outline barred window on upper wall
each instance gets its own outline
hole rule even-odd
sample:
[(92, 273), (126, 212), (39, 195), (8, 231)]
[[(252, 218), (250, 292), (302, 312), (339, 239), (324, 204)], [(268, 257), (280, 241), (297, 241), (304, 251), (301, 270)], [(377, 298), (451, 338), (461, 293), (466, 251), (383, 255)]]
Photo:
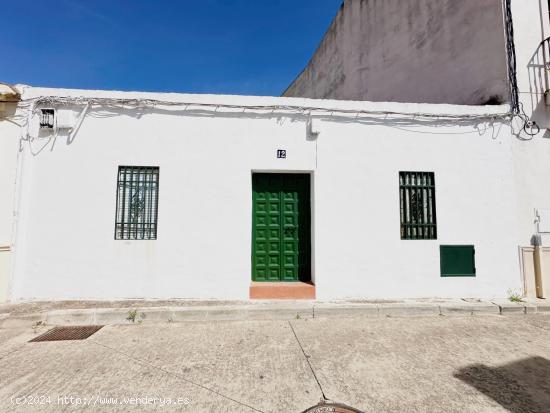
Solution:
[(401, 239), (437, 239), (436, 210), (434, 172), (399, 172), (400, 202)]
[(159, 167), (127, 166), (119, 166), (118, 170), (117, 191), (116, 219), (115, 228), (115, 239), (120, 240), (152, 240), (157, 239), (158, 200), (159, 182)]

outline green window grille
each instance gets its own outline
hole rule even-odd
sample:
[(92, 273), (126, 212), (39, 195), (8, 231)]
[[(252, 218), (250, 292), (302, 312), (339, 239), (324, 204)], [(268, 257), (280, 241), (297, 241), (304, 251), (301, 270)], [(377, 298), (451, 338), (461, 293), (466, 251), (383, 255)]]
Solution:
[(115, 239), (120, 240), (153, 240), (157, 238), (158, 202), (159, 179), (159, 167), (153, 167), (119, 166), (118, 170), (116, 216), (115, 233)]
[(436, 212), (434, 172), (399, 172), (400, 204), (401, 239), (437, 239)]
[(473, 245), (440, 245), (440, 261), (441, 277), (475, 277), (476, 273), (475, 260), (475, 249)]

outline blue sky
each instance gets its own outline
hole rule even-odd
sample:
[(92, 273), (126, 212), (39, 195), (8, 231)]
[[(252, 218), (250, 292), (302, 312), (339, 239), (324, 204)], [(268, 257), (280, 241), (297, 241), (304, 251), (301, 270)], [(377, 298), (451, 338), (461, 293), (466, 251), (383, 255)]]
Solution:
[(123, 0), (2, 1), (2, 23), (0, 41), (0, 82), (30, 84), (35, 86), (104, 89), (269, 95), (279, 95), (305, 66), (339, 8), (342, 0)]

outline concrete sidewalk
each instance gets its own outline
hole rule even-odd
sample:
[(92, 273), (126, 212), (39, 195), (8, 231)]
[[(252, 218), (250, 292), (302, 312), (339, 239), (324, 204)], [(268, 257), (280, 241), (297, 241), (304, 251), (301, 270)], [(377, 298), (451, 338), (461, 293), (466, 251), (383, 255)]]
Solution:
[(426, 299), (422, 300), (350, 300), (328, 301), (228, 301), (206, 300), (133, 300), (111, 301), (52, 301), (44, 302), (32, 301), (0, 305), (0, 327), (27, 326), (31, 324), (64, 325), (93, 324), (110, 325), (140, 323), (156, 323), (189, 321), (228, 320), (282, 320), (335, 317), (400, 317), (474, 315), (497, 315), (543, 313), (550, 313), (550, 303), (545, 300), (530, 300), (523, 302), (512, 302), (506, 299), (494, 300), (468, 299)]
[[(550, 312), (517, 316), (482, 315), (455, 317), (374, 317), (312, 318), (288, 320), (200, 321), (185, 323), (151, 323), (105, 326), (86, 340), (41, 342), (28, 342), (48, 330), (48, 326), (0, 328), (0, 412), (28, 413), (91, 412), (221, 412), (300, 413), (322, 400), (352, 406), (363, 412), (390, 413), (547, 413), (550, 400)], [(181, 405), (165, 405), (164, 400), (183, 400)], [(152, 398), (156, 401), (146, 405), (135, 402)]]

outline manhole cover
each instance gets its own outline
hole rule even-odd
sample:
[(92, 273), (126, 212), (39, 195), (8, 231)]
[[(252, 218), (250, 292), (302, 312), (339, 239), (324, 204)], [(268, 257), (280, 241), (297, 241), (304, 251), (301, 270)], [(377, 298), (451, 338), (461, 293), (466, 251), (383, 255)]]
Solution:
[(82, 340), (87, 338), (96, 332), (104, 326), (75, 326), (73, 327), (56, 327), (37, 337), (29, 341), (30, 342), (54, 341), (69, 340)]
[(359, 410), (342, 404), (336, 403), (321, 403), (317, 405), (307, 409), (302, 413), (364, 413)]

